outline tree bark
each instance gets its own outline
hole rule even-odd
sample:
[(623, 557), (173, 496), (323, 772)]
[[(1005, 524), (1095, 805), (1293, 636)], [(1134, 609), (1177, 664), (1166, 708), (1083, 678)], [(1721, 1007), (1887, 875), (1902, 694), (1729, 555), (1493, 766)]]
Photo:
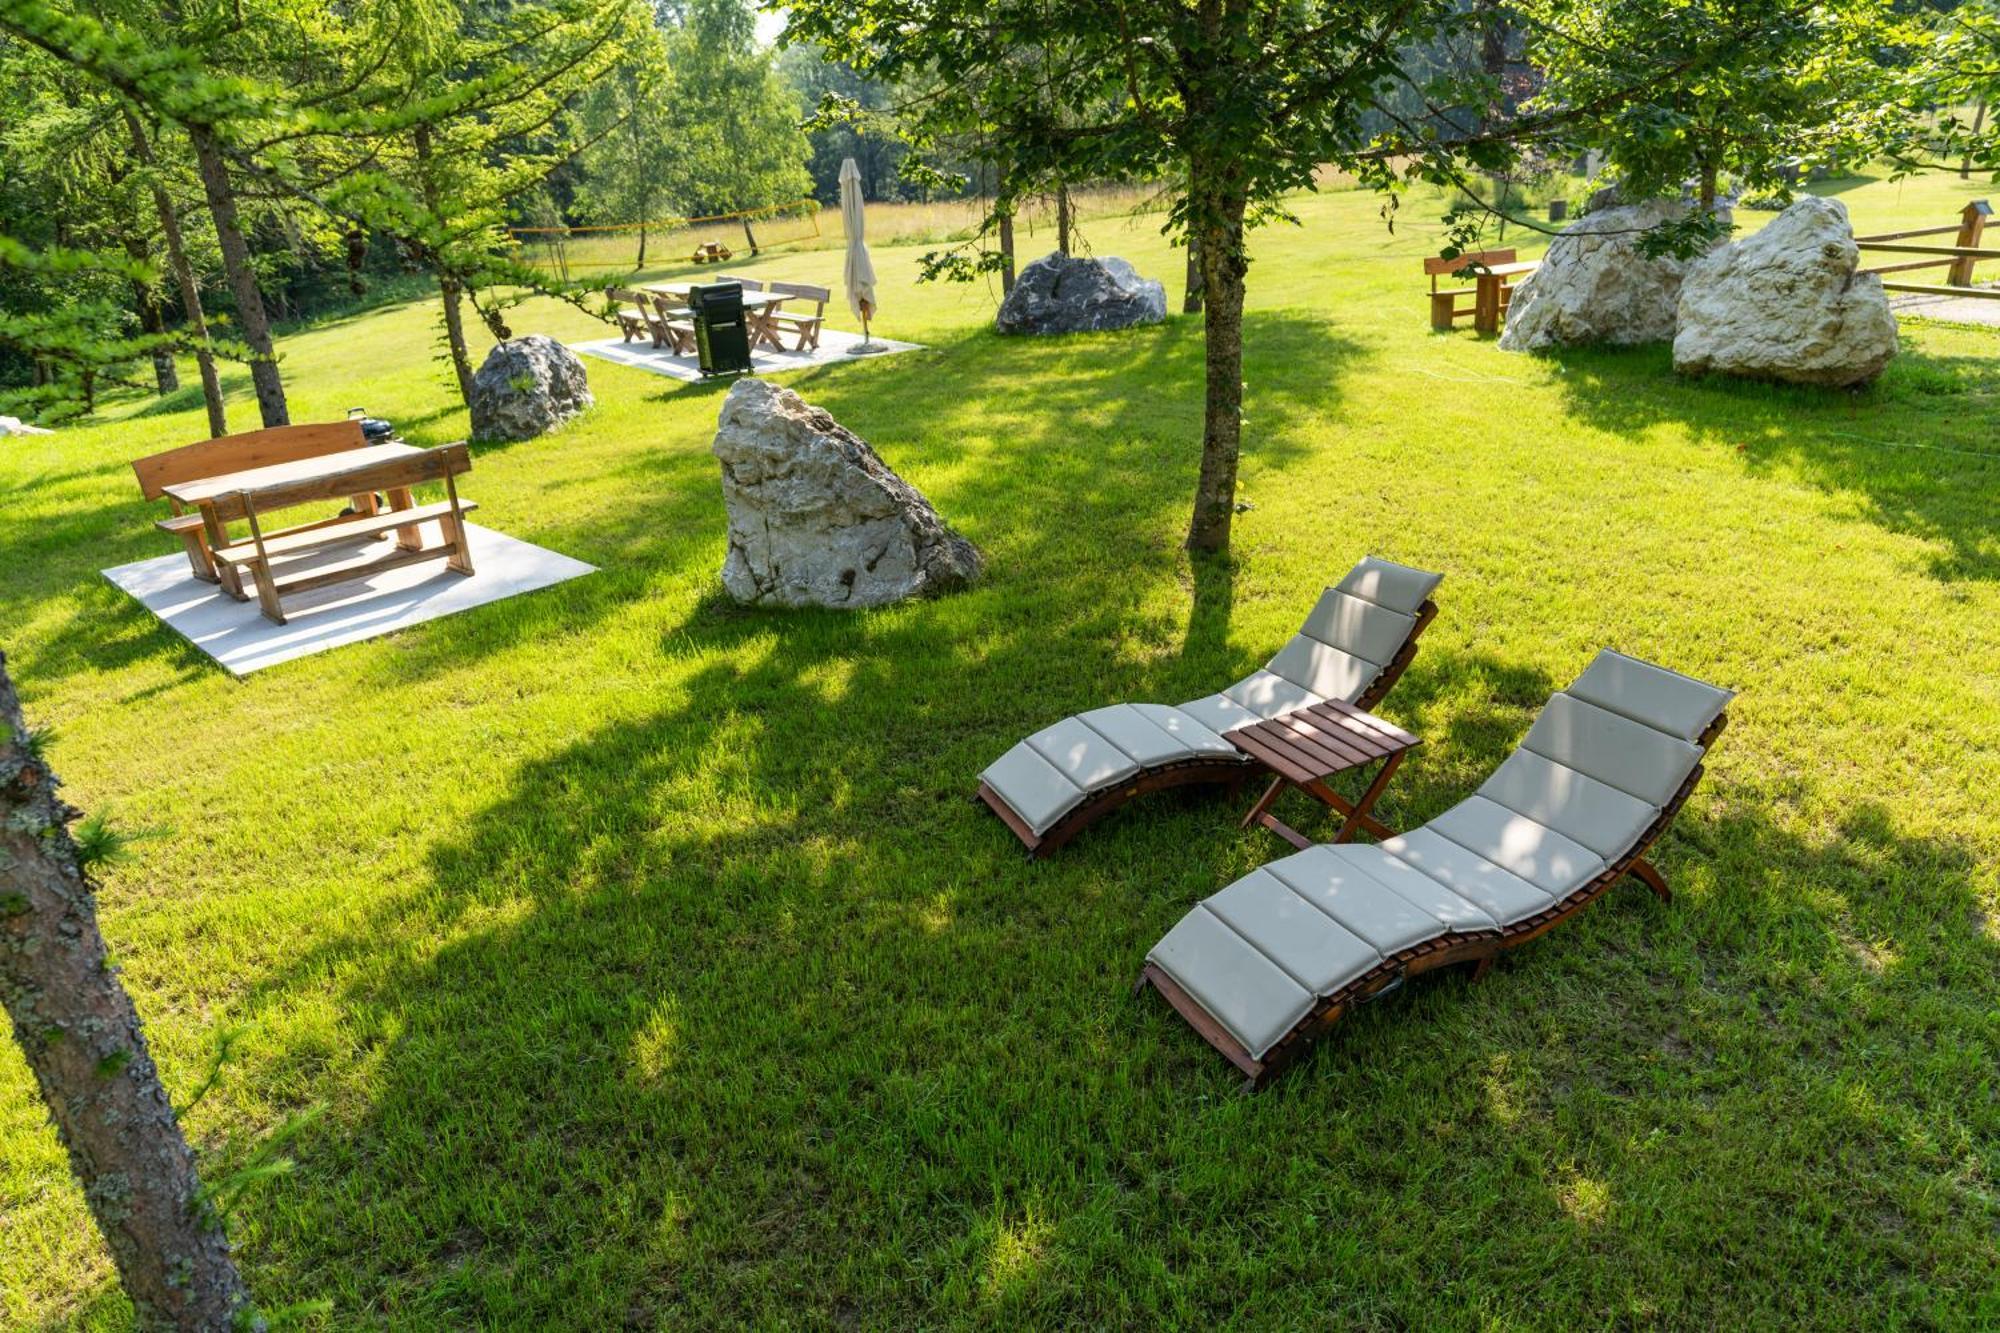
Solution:
[(749, 216), (746, 212), (740, 219), (742, 228), (752, 257), (756, 257), (759, 253), (759, 246)]
[(1699, 170), (1699, 188), (1698, 202), (1703, 211), (1713, 211), (1718, 189), (1718, 169), (1712, 162), (1703, 161)]
[(1205, 312), (1206, 391), (1202, 456), (1193, 513), (1185, 544), (1191, 551), (1221, 553), (1229, 548), (1241, 438), (1242, 368), (1242, 320), (1246, 263), (1244, 222), (1248, 197), (1240, 186), (1221, 178), (1221, 171), (1199, 163), (1191, 174), (1195, 199), (1192, 221), (1202, 271)]
[[(464, 332), (461, 303), (464, 294), (462, 281), (435, 259), (432, 266), (439, 283), (449, 354), (462, 399), (469, 407), (473, 388), (473, 374)], [(433, 155), (433, 141), (429, 125), (419, 124), (413, 129), (413, 146), (421, 192), (427, 207), (434, 216), (440, 212), (439, 194), (431, 170)]]
[[(160, 335), (166, 332), (165, 321), (157, 299), (147, 283), (135, 279), (132, 284), (135, 308), (143, 332), (148, 335)], [(155, 372), (157, 395), (163, 397), (179, 391), (180, 386), (172, 346), (163, 344), (155, 346), (151, 354)], [(150, 258), (146, 241), (121, 228), (120, 238), (128, 257), (138, 263), (146, 263)]]
[[(1987, 99), (1981, 96), (1976, 103), (1974, 120), (1971, 129), (1971, 135), (1976, 140), (1983, 127), (1987, 112)], [(1969, 179), (1971, 158), (1969, 153), (1962, 157), (1958, 174), (1961, 180)]]
[(228, 432), (225, 404), (216, 368), (198, 282), (186, 252), (177, 210), (163, 183), (158, 179), (158, 165), (149, 140), (136, 113), (127, 106), (124, 115), (136, 159), (148, 169), (151, 192), (164, 237), (170, 266), (180, 294), (184, 315), (194, 340), (194, 352), (202, 381), (211, 437), (220, 437)]
[(219, 1223), (201, 1199), (195, 1163), (152, 1062), (137, 1013), (107, 957), (91, 890), (66, 825), (77, 813), (58, 798), (56, 780), (31, 740), (0, 654), (0, 995), (88, 1204), (109, 1248), (140, 1328), (229, 1329), (248, 1308), (248, 1294)]
[(1073, 223), (1071, 200), (1066, 187), (1058, 185), (1056, 192), (1058, 240), (1057, 249), (1064, 256), (1070, 255)]
[(234, 191), (220, 147), (209, 129), (191, 127), (189, 131), (231, 289), (236, 300), (239, 325), (252, 355), (250, 367), (263, 427), (289, 425), (288, 409), (265, 310), (247, 244), (239, 222)]
[(1203, 311), (1203, 288), (1204, 280), (1201, 263), (1199, 241), (1191, 234), (1187, 240), (1183, 314), (1197, 314)]
[(997, 229), (1001, 260), (1001, 274), (1003, 298), (1014, 289), (1016, 279), (1015, 244), (1012, 196), (1008, 195), (1006, 170), (1004, 166), (995, 166), (995, 188), (996, 200), (1005, 200), (1004, 208), (999, 214)]

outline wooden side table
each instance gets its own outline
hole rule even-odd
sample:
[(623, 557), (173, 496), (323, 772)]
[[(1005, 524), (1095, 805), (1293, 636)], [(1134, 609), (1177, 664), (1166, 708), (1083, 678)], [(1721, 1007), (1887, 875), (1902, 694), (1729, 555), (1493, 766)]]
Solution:
[[(1371, 810), (1407, 752), (1421, 743), (1421, 739), (1370, 713), (1343, 702), (1330, 700), (1229, 732), (1225, 739), (1276, 775), (1241, 823), (1244, 828), (1258, 822), (1302, 850), (1314, 844), (1271, 813), (1270, 807), (1286, 787), (1296, 787), (1346, 817), (1333, 842), (1346, 842), (1362, 829), (1382, 838), (1395, 833), (1372, 817)], [(1382, 765), (1359, 799), (1351, 803), (1328, 785), (1327, 778), (1377, 762)]]

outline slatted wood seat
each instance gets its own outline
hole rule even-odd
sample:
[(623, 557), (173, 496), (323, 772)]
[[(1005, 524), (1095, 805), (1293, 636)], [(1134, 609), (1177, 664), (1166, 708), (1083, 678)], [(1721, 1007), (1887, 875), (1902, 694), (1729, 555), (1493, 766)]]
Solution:
[[(262, 613), (276, 623), (286, 623), (283, 595), (366, 578), (390, 568), (442, 558), (453, 571), (468, 577), (474, 572), (462, 516), (477, 506), (458, 497), (454, 478), (471, 470), (467, 446), (452, 444), (366, 465), (285, 487), (280, 498), (289, 505), (316, 496), (328, 498), (380, 490), (406, 497), (413, 486), (441, 481), (447, 490), (445, 501), (422, 505), (407, 504), (377, 513), (350, 516), (266, 535), (259, 519), (260, 496), (247, 490), (236, 497), (250, 527), (250, 539), (214, 551), (220, 567), (248, 572), (254, 579)], [(396, 549), (390, 556), (370, 556), (286, 576), (285, 570), (340, 545), (391, 532), (397, 533)], [(425, 546), (421, 526), (435, 522), (444, 537), (440, 546)]]
[(630, 343), (634, 338), (645, 336), (657, 347), (661, 343), (653, 328), (652, 299), (648, 294), (629, 289), (607, 286), (605, 296), (612, 304), (611, 314), (620, 327), (622, 341)]
[(360, 420), (292, 425), (218, 437), (132, 461), (132, 466), (145, 500), (168, 499), (174, 514), (156, 521), (155, 527), (182, 539), (194, 578), (209, 582), (220, 582), (212, 556), (210, 536), (201, 513), (185, 510), (179, 501), (167, 495), (164, 487), (262, 466), (325, 456), (368, 446)]
[(667, 347), (676, 355), (693, 355), (696, 350), (696, 334), (691, 313), (684, 299), (676, 294), (654, 293), (649, 296), (656, 333), (656, 345)]
[[(1517, 251), (1510, 248), (1460, 254), (1454, 257), (1428, 257), (1423, 260), (1424, 270), (1430, 281), (1430, 323), (1434, 330), (1449, 331), (1460, 318), (1473, 317), (1477, 327), (1489, 332), (1497, 328), (1511, 302), (1512, 280), (1532, 272), (1538, 265), (1518, 261)], [(1440, 289), (1439, 279), (1468, 269), (1487, 270), (1483, 281), (1476, 281), (1474, 286)], [(1482, 287), (1487, 289), (1488, 308), (1482, 309), (1479, 303)], [(1461, 306), (1457, 298), (1474, 296), (1474, 304)]]
[(1257, 1088), (1353, 1008), (1395, 990), (1411, 977), (1451, 964), (1470, 963), (1479, 978), (1497, 955), (1542, 935), (1631, 875), (1664, 901), (1670, 889), (1646, 855), (1680, 810), (1702, 775), (1704, 758), (1725, 726), (1731, 692), (1606, 649), (1568, 689), (1553, 696), (1516, 751), (1466, 800), (1417, 829), (1371, 846), (1320, 844), (1256, 870), (1195, 907), (1149, 953), (1138, 984), (1153, 987)]
[(775, 332), (792, 334), (795, 338), (794, 350), (803, 351), (818, 348), (826, 306), (832, 299), (831, 289), (811, 285), (773, 282), (768, 287), (769, 293), (814, 302), (812, 314), (787, 310), (775, 312), (767, 318)]

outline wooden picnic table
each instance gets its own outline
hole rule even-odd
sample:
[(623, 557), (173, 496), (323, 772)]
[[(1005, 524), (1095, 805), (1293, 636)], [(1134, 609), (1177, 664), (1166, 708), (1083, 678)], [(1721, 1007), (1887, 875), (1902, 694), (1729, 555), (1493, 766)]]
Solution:
[[(199, 511), (212, 551), (231, 545), (226, 523), (246, 517), (241, 497), (248, 492), (260, 512), (324, 499), (324, 480), (372, 463), (384, 462), (423, 452), (402, 442), (390, 442), (165, 485), (160, 488), (167, 497)], [(378, 512), (373, 491), (350, 498), (357, 514), (372, 514)], [(414, 497), (408, 489), (395, 489), (388, 494), (392, 510), (414, 507)], [(243, 597), (241, 583), (232, 570), (217, 570), (224, 587), (235, 597)], [(404, 533), (400, 538), (406, 546), (415, 533)]]
[(1503, 292), (1511, 278), (1534, 272), (1539, 266), (1539, 261), (1522, 261), (1496, 264), (1481, 270), (1475, 276), (1474, 326), (1477, 331), (1497, 334), (1505, 307)]
[[(778, 331), (770, 319), (791, 297), (787, 295), (747, 290), (741, 293), (746, 323), (751, 333), (753, 346), (765, 345), (774, 350), (783, 350)], [(685, 301), (691, 289), (699, 284), (676, 282), (663, 282), (643, 285), (642, 290)]]
[[(1260, 823), (1302, 850), (1314, 844), (1271, 813), (1269, 808), (1286, 787), (1297, 787), (1346, 817), (1333, 842), (1346, 842), (1360, 829), (1385, 838), (1395, 834), (1372, 816), (1371, 810), (1406, 753), (1421, 743), (1421, 739), (1370, 713), (1339, 700), (1328, 700), (1225, 734), (1230, 743), (1274, 773), (1272, 782), (1241, 822), (1244, 827)], [(1328, 785), (1327, 778), (1380, 761), (1382, 766), (1358, 800), (1351, 803)]]

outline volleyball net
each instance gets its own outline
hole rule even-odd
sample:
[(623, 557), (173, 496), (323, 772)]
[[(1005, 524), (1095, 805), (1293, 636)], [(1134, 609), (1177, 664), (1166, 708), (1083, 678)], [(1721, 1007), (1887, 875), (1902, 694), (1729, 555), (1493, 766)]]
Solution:
[(565, 283), (596, 275), (722, 259), (819, 241), (821, 205), (810, 198), (794, 202), (709, 216), (599, 225), (508, 227), (517, 261), (541, 269)]

